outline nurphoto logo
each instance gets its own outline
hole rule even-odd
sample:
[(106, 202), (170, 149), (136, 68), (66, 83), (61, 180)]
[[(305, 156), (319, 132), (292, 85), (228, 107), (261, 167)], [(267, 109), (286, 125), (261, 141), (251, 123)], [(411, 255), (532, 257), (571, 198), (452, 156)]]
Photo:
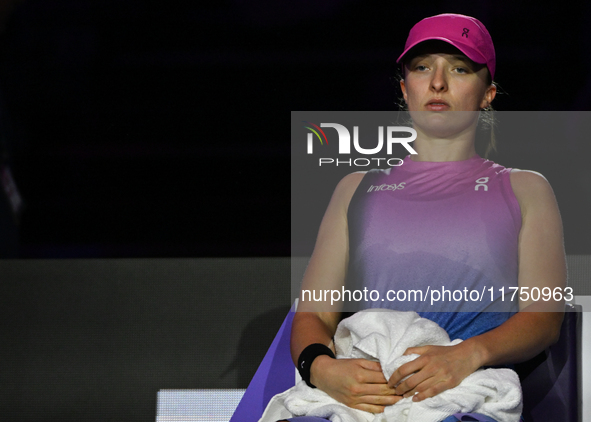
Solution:
[[(356, 152), (363, 155), (376, 155), (381, 153), (386, 143), (386, 153), (388, 156), (392, 155), (393, 144), (400, 144), (411, 154), (418, 154), (409, 144), (415, 140), (417, 136), (417, 132), (412, 127), (398, 126), (387, 126), (385, 130), (386, 134), (384, 142), (384, 126), (378, 126), (378, 136), (377, 145), (372, 148), (364, 148), (360, 145), (359, 138), (359, 126), (353, 126), (353, 146)], [(330, 128), (335, 130), (338, 137), (338, 156), (351, 154), (351, 136), (349, 130), (343, 125), (336, 123), (321, 123), (318, 125), (304, 120), (305, 128), (311, 131), (307, 133), (307, 154), (314, 154), (314, 135), (317, 139), (322, 147), (328, 146), (329, 142), (326, 133), (322, 128)], [(403, 160), (399, 158), (383, 157), (365, 157), (344, 159), (329, 157), (323, 157), (319, 159), (319, 166), (333, 164), (337, 166), (342, 165), (366, 167), (372, 164), (379, 166), (383, 161), (390, 167), (403, 165)], [(394, 134), (406, 134), (411, 136), (394, 136)], [(333, 137), (334, 131), (327, 131)]]

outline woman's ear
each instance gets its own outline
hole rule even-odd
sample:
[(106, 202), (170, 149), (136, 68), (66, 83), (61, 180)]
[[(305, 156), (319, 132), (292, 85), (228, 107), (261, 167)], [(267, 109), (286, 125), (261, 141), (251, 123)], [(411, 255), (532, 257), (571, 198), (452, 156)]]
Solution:
[(481, 103), (481, 109), (485, 109), (487, 107), (491, 104), (495, 97), (497, 92), (497, 88), (496, 85), (492, 84), (490, 85), (489, 85), (485, 92), (484, 98), (483, 99)]
[(405, 102), (408, 103), (407, 98), (407, 92), (406, 90), (404, 78), (400, 80), (400, 85), (403, 96)]

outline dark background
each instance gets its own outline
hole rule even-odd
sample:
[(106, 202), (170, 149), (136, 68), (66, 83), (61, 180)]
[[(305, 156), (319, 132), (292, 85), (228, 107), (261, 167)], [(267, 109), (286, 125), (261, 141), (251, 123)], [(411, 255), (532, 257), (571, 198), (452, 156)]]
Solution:
[[(256, 368), (289, 304), (290, 206), (290, 164), (289, 113), (293, 110), (395, 110), (398, 96), (395, 63), (410, 27), (421, 18), (446, 11), (475, 15), (487, 25), (497, 48), (497, 79), (502, 92), (494, 102), (498, 110), (589, 110), (591, 99), (591, 5), (582, 1), (540, 6), (538, 2), (448, 1), (390, 2), (344, 0), (322, 1), (220, 1), (216, 2), (132, 0), (0, 0), (0, 142), (5, 163), (9, 164), (25, 204), (17, 227), (5, 203), (0, 203), (0, 239), (4, 256), (22, 259), (0, 261), (1, 311), (0, 413), (3, 420), (43, 421), (62, 420), (154, 420), (156, 394), (159, 388), (245, 387), (252, 372), (242, 376), (233, 360), (240, 354)], [(585, 161), (590, 145), (565, 138), (541, 145), (531, 139), (517, 146), (500, 143), (499, 163), (537, 170), (549, 176), (565, 215), (566, 250), (570, 255), (590, 254), (589, 229), (591, 173)], [(319, 222), (325, 203), (311, 204), (313, 221)], [(554, 180), (563, 169), (577, 181)], [(569, 168), (554, 167), (558, 156), (563, 164), (567, 155)], [(280, 261), (257, 261), (257, 257), (274, 257)], [(311, 251), (308, 243), (300, 254)]]
[[(4, 30), (0, 43), (0, 78), (3, 130), (11, 155), (12, 172), (26, 205), (21, 217), (19, 258), (252, 256), (289, 256), (289, 143), (287, 128), (290, 110), (388, 110), (396, 108), (395, 63), (411, 25), (425, 16), (450, 11), (476, 15), (488, 26), (498, 51), (497, 80), (504, 92), (495, 100), (497, 110), (587, 110), (591, 101), (591, 35), (587, 29), (591, 18), (589, 2), (556, 3), (542, 7), (533, 2), (452, 1), (411, 3), (341, 0), (318, 2), (258, 1), (222, 1), (218, 2), (122, 0), (23, 0), (4, 3)], [(590, 253), (589, 247), (578, 247), (569, 253)]]

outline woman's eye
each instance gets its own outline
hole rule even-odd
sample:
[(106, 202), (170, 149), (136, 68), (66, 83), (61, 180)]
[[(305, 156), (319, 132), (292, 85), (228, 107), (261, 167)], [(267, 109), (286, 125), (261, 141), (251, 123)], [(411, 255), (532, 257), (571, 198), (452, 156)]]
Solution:
[(458, 67), (455, 69), (457, 73), (459, 73), (463, 74), (468, 73), (468, 69), (463, 67)]
[(415, 68), (415, 70), (419, 71), (423, 71), (427, 70), (427, 66), (423, 65), (417, 65)]

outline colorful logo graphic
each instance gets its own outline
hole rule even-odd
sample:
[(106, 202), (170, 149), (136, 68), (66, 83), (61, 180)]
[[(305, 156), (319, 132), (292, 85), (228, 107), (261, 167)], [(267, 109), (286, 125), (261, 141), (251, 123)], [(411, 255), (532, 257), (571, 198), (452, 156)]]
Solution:
[[(301, 121), (316, 128), (318, 130), (316, 130), (309, 126), (303, 126), (306, 128), (312, 131), (320, 141), (321, 145), (323, 145), (323, 141), (318, 132), (318, 131), (322, 134), (327, 145), (328, 145), (328, 141), (326, 136), (323, 130), (317, 125), (313, 123), (306, 121)], [(308, 144), (307, 148), (308, 150), (308, 154), (312, 154), (312, 138), (311, 134), (309, 134), (307, 140)]]

